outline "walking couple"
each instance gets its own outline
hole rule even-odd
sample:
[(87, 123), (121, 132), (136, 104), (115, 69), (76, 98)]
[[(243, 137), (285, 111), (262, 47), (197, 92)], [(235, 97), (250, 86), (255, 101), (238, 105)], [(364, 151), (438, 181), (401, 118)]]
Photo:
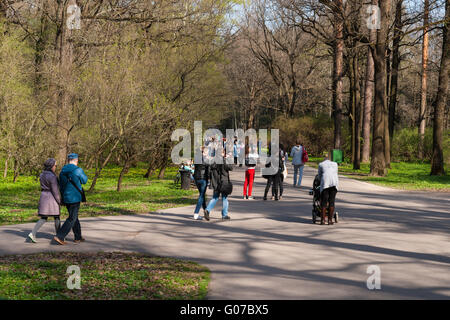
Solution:
[[(201, 206), (204, 211), (204, 217), (208, 222), (210, 219), (210, 214), (221, 196), (222, 198), (222, 220), (230, 220), (228, 213), (228, 197), (232, 192), (233, 186), (229, 177), (229, 171), (232, 171), (233, 167), (232, 165), (225, 163), (228, 156), (224, 151), (223, 154), (223, 164), (212, 163), (211, 157), (206, 154), (204, 147), (202, 150), (202, 163), (198, 164), (195, 164), (194, 177), (196, 185), (199, 191), (199, 195), (196, 207), (194, 211), (194, 220), (200, 220), (199, 213)], [(208, 184), (208, 182), (213, 190), (213, 196), (207, 206), (206, 204), (206, 191)]]
[[(68, 164), (63, 167), (60, 174), (59, 178), (55, 175), (57, 164), (55, 159), (51, 158), (45, 161), (44, 165), (44, 169), (40, 176), (41, 194), (38, 209), (38, 214), (41, 218), (36, 224), (28, 237), (33, 243), (37, 243), (36, 234), (49, 217), (53, 217), (55, 221), (55, 227), (56, 235), (54, 239), (59, 245), (65, 245), (66, 243), (64, 239), (72, 229), (74, 233), (74, 242), (77, 243), (85, 241), (81, 234), (81, 226), (78, 217), (80, 203), (85, 201), (84, 193), (82, 189), (82, 184), (86, 184), (88, 179), (85, 173), (78, 165), (78, 155), (74, 153), (68, 155)], [(69, 216), (61, 227), (60, 218), (60, 207), (63, 205), (67, 206)]]

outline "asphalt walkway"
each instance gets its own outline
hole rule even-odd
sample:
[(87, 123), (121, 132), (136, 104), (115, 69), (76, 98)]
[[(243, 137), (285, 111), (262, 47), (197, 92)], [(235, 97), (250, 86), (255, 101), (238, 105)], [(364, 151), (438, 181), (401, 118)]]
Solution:
[[(308, 193), (317, 170), (305, 167), (304, 187), (292, 188), (292, 167), (289, 173), (282, 201), (262, 201), (265, 180), (257, 173), (254, 189), (255, 200), (242, 200), (244, 169), (238, 168), (232, 172), (234, 191), (230, 198), (230, 221), (222, 222), (220, 218), (220, 201), (212, 213), (210, 222), (192, 220), (193, 206), (170, 209), (144, 215), (85, 218), (81, 222), (85, 243), (60, 246), (51, 243), (54, 231), (52, 222), (46, 223), (38, 234), (39, 244), (26, 243), (25, 238), (34, 224), (0, 226), (0, 255), (52, 251), (134, 251), (193, 260), (210, 268), (212, 275), (208, 297), (216, 299), (450, 299), (450, 198), (448, 193), (399, 191), (341, 177), (336, 206), (341, 218), (340, 223), (330, 226), (311, 223), (312, 197)], [(367, 267), (377, 265), (381, 271), (381, 290), (368, 290), (366, 283), (369, 276)], [(72, 240), (73, 234), (69, 234), (67, 240)]]

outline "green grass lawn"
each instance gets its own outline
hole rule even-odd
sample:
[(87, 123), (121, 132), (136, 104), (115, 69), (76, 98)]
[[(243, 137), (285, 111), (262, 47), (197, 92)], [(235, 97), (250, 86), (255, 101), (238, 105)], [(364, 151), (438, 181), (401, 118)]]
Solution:
[[(174, 185), (173, 180), (177, 172), (177, 168), (170, 168), (166, 169), (165, 179), (157, 180), (156, 174), (149, 179), (142, 178), (146, 171), (145, 163), (135, 168), (131, 168), (123, 180), (121, 192), (116, 192), (117, 180), (121, 169), (117, 167), (110, 167), (105, 169), (97, 183), (95, 191), (87, 194), (87, 203), (83, 204), (80, 210), (80, 217), (89, 217), (103, 215), (115, 215), (148, 213), (160, 209), (195, 204), (196, 189), (182, 190), (178, 186)], [(40, 186), (37, 178), (29, 176), (20, 176), (16, 183), (12, 183), (12, 177), (9, 176), (6, 181), (0, 178), (0, 225), (32, 222), (37, 220), (37, 209), (40, 193)], [(95, 171), (91, 170), (86, 172), (90, 179), (84, 189), (89, 189)], [(67, 210), (62, 208), (62, 219), (67, 218)]]
[[(391, 163), (391, 169), (388, 170), (388, 174), (384, 177), (375, 177), (369, 176), (370, 170), (370, 164), (361, 164), (361, 170), (353, 170), (353, 164), (345, 162), (339, 166), (339, 173), (352, 178), (385, 186), (399, 189), (410, 190), (416, 190), (450, 192), (450, 175), (440, 176), (430, 176), (430, 163), (417, 163), (395, 162)], [(319, 163), (324, 160), (321, 158), (311, 158), (307, 165), (317, 168)]]
[[(115, 253), (43, 253), (24, 255), (0, 256), (0, 299), (29, 300), (99, 300), (120, 299), (135, 300), (140, 299), (151, 300), (155, 299), (168, 300), (172, 299), (183, 300), (192, 300), (205, 299), (210, 278), (210, 273), (207, 268), (196, 263), (172, 258), (155, 257), (137, 254), (113, 252)], [(80, 289), (67, 289), (67, 280), (71, 274), (66, 273), (70, 265), (77, 265), (80, 269)]]

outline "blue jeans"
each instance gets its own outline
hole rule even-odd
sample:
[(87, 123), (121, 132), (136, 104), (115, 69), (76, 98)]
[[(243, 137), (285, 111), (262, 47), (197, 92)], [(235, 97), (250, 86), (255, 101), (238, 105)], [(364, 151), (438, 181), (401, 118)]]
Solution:
[[(294, 181), (293, 182), (294, 186), (300, 186), (301, 184), (303, 173), (304, 166), (303, 164), (301, 165), (294, 165), (294, 178), (293, 176)], [(298, 179), (297, 181), (297, 177), (298, 175)]]
[[(218, 192), (214, 192), (213, 196), (208, 205), (206, 209), (210, 213), (215, 206), (220, 196), (220, 193)], [(227, 195), (222, 194), (223, 207), (222, 210), (222, 217), (223, 217), (227, 216), (228, 212), (228, 202)]]
[(203, 207), (203, 209), (206, 209), (206, 198), (205, 198), (207, 186), (207, 180), (197, 180), (196, 183), (196, 185), (199, 191), (199, 195), (198, 200), (194, 213), (197, 214), (199, 213), (200, 209), (200, 207)]

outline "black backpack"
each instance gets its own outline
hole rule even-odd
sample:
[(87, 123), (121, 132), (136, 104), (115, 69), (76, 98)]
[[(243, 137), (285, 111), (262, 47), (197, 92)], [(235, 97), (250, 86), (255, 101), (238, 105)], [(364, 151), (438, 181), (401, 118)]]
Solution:
[(223, 177), (226, 173), (226, 171), (223, 165), (221, 167), (220, 165), (218, 172), (217, 172), (219, 176), (218, 187), (218, 191), (224, 195), (228, 196), (229, 195), (231, 194), (233, 190), (233, 186), (230, 180), (229, 175), (228, 173), (227, 176), (227, 180), (223, 181)]

